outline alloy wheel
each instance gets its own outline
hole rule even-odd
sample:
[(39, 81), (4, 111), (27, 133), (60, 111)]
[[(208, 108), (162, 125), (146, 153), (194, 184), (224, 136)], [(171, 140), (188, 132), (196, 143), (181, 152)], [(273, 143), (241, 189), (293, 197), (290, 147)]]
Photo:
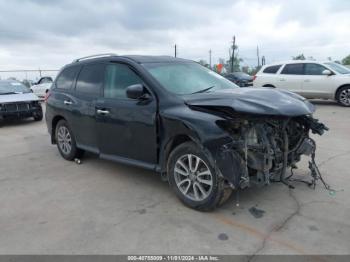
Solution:
[(211, 192), (213, 187), (213, 177), (210, 170), (205, 162), (199, 157), (195, 155), (191, 154), (187, 154), (182, 156), (176, 161), (174, 169), (174, 176), (176, 184), (181, 193), (186, 197), (194, 201), (201, 201), (207, 198)]
[(57, 133), (57, 141), (59, 146), (61, 150), (65, 155), (69, 155), (71, 151), (72, 147), (72, 139), (69, 131), (67, 127), (65, 126), (60, 126)]
[(350, 104), (350, 89), (345, 89), (341, 91), (339, 97), (339, 101), (344, 105), (349, 106)]

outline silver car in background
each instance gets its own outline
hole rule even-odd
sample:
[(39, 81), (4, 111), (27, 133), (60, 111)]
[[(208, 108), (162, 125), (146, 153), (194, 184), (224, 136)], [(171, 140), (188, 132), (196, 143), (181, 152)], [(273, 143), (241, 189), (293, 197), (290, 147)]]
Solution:
[(43, 117), (43, 113), (41, 105), (37, 96), (33, 94), (31, 90), (18, 81), (12, 80), (0, 80), (0, 121), (8, 119), (16, 119), (33, 117), (35, 121), (41, 121)]

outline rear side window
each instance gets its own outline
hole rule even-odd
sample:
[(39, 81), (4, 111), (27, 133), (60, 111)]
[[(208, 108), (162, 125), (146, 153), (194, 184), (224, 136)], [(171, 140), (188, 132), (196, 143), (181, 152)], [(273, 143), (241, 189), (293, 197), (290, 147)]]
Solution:
[(74, 66), (76, 67), (71, 67), (64, 69), (58, 77), (56, 81), (56, 87), (60, 89), (70, 89), (72, 86), (79, 69), (79, 67), (78, 67)]
[(278, 73), (276, 72), (280, 69), (281, 65), (273, 65), (275, 66), (270, 66), (266, 67), (263, 71), (263, 73), (268, 73), (273, 74)]
[(282, 74), (299, 75), (303, 75), (303, 70), (304, 64), (302, 63), (297, 63), (295, 64), (286, 64), (281, 73)]
[(93, 64), (89, 65), (85, 65), (82, 69), (78, 77), (76, 87), (76, 92), (77, 92), (90, 95), (97, 96), (101, 93), (101, 89), (103, 84), (105, 65), (103, 64)]
[(130, 69), (127, 65), (121, 64), (113, 64), (107, 66), (105, 80), (104, 97), (109, 98), (126, 98), (126, 88), (131, 85), (138, 84), (142, 84), (142, 81), (134, 71)]
[(318, 64), (312, 63), (307, 63), (306, 65), (305, 63), (304, 74), (307, 75), (322, 75), (322, 72), (327, 69), (323, 66)]

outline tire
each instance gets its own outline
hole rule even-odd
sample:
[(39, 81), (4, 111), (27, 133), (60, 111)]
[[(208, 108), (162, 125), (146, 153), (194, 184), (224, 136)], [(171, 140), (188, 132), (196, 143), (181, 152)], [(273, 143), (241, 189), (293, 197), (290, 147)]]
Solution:
[[(200, 148), (192, 142), (186, 142), (175, 148), (171, 153), (168, 160), (168, 171), (169, 183), (179, 199), (187, 206), (200, 211), (209, 211), (213, 210), (220, 205), (223, 204), (224, 193), (224, 180), (220, 178), (206, 156)], [(190, 160), (192, 164), (189, 166)]]
[(76, 141), (73, 133), (67, 122), (67, 121), (62, 119), (57, 123), (55, 133), (55, 139), (57, 143), (57, 147), (60, 153), (63, 158), (70, 161), (75, 159), (81, 157), (84, 151), (80, 149), (78, 149), (76, 145)]
[(43, 114), (42, 109), (40, 104), (40, 110), (39, 110), (36, 112), (34, 112), (33, 117), (35, 121), (42, 121), (43, 117)]
[(339, 89), (336, 94), (336, 99), (339, 104), (343, 106), (348, 107), (350, 106), (350, 85), (346, 85), (348, 86), (344, 86)]
[(35, 122), (36, 121), (42, 121), (43, 117), (43, 116), (42, 112), (39, 113), (33, 116)]

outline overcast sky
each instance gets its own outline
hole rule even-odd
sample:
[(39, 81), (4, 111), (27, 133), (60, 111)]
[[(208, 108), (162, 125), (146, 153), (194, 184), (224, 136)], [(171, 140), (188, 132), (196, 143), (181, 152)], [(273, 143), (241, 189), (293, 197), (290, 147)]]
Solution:
[(99, 0), (95, 1), (81, 0), (0, 0), (0, 70), (9, 69), (24, 69), (39, 68), (54, 69), (59, 68), (75, 58), (91, 54), (111, 52), (120, 54), (174, 55), (174, 44), (178, 43), (178, 56), (196, 60), (203, 59), (208, 60), (208, 50), (212, 49), (213, 64), (221, 57), (227, 59), (230, 42), (235, 33), (240, 57), (244, 60), (243, 64), (256, 65), (256, 46), (259, 46), (261, 55), (265, 55), (267, 62), (290, 59), (291, 57), (300, 53), (320, 59), (331, 57), (335, 60), (341, 59), (350, 53), (350, 0), (342, 0), (244, 1), (212, 0)]

